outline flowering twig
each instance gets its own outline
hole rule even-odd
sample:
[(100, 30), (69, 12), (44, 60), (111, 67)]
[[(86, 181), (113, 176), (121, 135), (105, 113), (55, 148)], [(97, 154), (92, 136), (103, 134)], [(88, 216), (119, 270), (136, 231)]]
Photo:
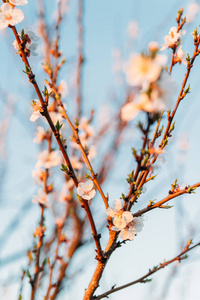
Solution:
[(153, 203), (149, 205), (145, 208), (141, 210), (136, 213), (133, 214), (133, 217), (137, 217), (140, 216), (145, 213), (153, 209), (161, 207), (162, 209), (162, 205), (170, 200), (171, 200), (181, 195), (185, 194), (189, 194), (193, 192), (196, 188), (200, 186), (200, 182), (190, 186), (186, 186), (184, 189), (172, 192), (173, 193), (169, 192), (169, 195), (163, 199), (155, 203)]

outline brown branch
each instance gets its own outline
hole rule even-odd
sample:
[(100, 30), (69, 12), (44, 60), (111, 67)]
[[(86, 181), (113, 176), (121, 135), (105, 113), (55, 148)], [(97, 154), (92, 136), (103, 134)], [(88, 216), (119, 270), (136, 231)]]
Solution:
[(163, 204), (175, 198), (184, 194), (188, 194), (194, 192), (191, 190), (195, 189), (200, 186), (200, 182), (188, 187), (185, 188), (185, 189), (173, 192), (173, 193), (168, 195), (168, 196), (152, 205), (145, 208), (141, 210), (136, 213), (133, 214), (133, 217), (136, 217), (140, 216), (149, 211), (156, 208), (162, 207)]
[(108, 298), (108, 295), (123, 289), (131, 286), (138, 283), (145, 283), (149, 281), (151, 281), (151, 279), (145, 279), (147, 278), (158, 271), (169, 265), (174, 262), (178, 261), (179, 263), (183, 260), (187, 258), (186, 253), (187, 253), (192, 250), (198, 246), (200, 246), (200, 242), (191, 247), (187, 244), (184, 250), (178, 255), (172, 259), (159, 264), (160, 265), (153, 268), (154, 269), (150, 269), (148, 273), (136, 280), (124, 285), (120, 286), (117, 288), (110, 288), (112, 289), (98, 296), (95, 296), (90, 299), (94, 299), (99, 300), (103, 298)]

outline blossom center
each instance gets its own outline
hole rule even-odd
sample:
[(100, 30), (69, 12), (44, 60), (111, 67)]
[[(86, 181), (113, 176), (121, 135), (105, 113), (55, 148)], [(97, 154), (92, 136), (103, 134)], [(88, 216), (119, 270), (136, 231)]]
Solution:
[(12, 15), (8, 12), (6, 12), (4, 16), (5, 16), (5, 18), (7, 21), (12, 20)]

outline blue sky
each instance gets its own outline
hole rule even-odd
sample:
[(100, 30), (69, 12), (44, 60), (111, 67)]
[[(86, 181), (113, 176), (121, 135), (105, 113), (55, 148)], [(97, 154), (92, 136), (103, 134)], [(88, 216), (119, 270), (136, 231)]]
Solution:
[[(86, 0), (85, 4), (84, 27), (84, 57), (85, 55), (83, 97), (87, 103), (83, 110), (87, 116), (90, 110), (95, 108), (98, 114), (101, 106), (107, 104), (113, 94), (119, 102), (123, 100), (124, 94), (124, 88), (116, 84), (112, 70), (113, 62), (112, 57), (113, 49), (120, 49), (124, 57), (128, 57), (126, 28), (131, 20), (136, 20), (140, 28), (140, 33), (130, 52), (138, 52), (145, 51), (149, 42), (154, 39), (161, 45), (171, 26), (175, 25), (175, 19), (177, 11), (181, 5), (184, 9), (191, 1), (134, 1)], [(35, 128), (29, 121), (30, 115), (30, 102), (35, 96), (22, 71), (23, 66), (12, 45), (14, 39), (11, 30), (5, 29), (0, 36), (1, 49), (0, 62), (1, 89), (17, 94), (17, 99), (15, 107), (16, 114), (13, 118), (9, 132), (7, 149), (9, 160), (5, 184), (2, 191), (0, 206), (0, 232), (2, 235), (6, 227), (25, 202), (32, 197), (34, 190), (31, 174), (39, 148), (32, 142), (32, 134)], [(184, 214), (185, 222), (179, 220), (181, 206), (174, 201), (174, 208), (167, 210), (155, 211), (149, 214), (146, 218), (144, 230), (140, 233), (133, 243), (130, 242), (114, 254), (107, 266), (107, 270), (103, 278), (99, 293), (104, 292), (115, 284), (119, 285), (135, 279), (147, 272), (149, 268), (156, 264), (172, 257), (179, 252), (179, 235), (187, 240), (188, 236), (188, 230), (197, 218), (199, 210), (198, 191), (197, 194), (177, 201), (182, 201), (183, 205), (187, 210)], [(164, 166), (158, 178), (141, 198), (141, 204), (136, 206), (136, 210), (146, 205), (154, 197), (159, 200), (166, 196), (171, 184), (179, 174), (180, 184), (186, 183), (191, 184), (199, 181), (199, 87), (198, 83), (200, 60), (193, 68), (190, 80), (192, 92), (182, 104), (176, 119), (177, 127), (170, 144), (164, 157)], [(62, 72), (60, 79), (65, 78), (69, 83), (76, 61), (77, 34), (76, 23), (77, 1), (72, 0), (69, 6), (69, 12), (64, 21), (61, 36), (61, 47), (67, 59), (67, 63)], [(22, 250), (31, 245), (30, 237), (38, 218), (38, 209), (33, 206), (30, 211), (21, 211), (25, 217), (18, 230), (6, 240), (6, 244), (0, 254), (1, 259), (14, 252)], [(192, 273), (193, 283), (196, 279), (199, 263), (196, 259), (197, 255), (191, 254), (192, 259), (188, 263), (184, 262), (179, 272), (181, 276), (174, 280), (165, 300), (184, 299), (195, 299), (195, 294), (199, 293), (199, 287), (189, 282), (187, 290), (182, 288), (184, 281), (188, 280), (187, 272)], [(166, 278), (168, 270), (165, 270), (155, 276), (152, 284), (135, 286), (110, 296), (111, 300), (136, 298), (140, 300), (149, 299), (149, 292), (152, 300), (158, 300), (165, 282), (161, 277)], [(79, 300), (84, 289), (87, 285), (95, 266), (93, 249), (85, 248), (80, 258), (78, 252), (72, 266), (76, 267), (82, 258), (89, 260), (89, 267), (83, 269), (78, 276), (69, 293), (65, 288), (61, 294), (60, 299)], [(113, 200), (128, 189), (124, 179), (128, 172), (129, 165), (134, 162), (129, 151), (134, 142), (129, 139), (118, 157), (120, 164), (120, 177), (114, 171), (105, 189), (109, 189), (110, 197)], [(34, 0), (22, 9), (26, 16), (24, 23), (16, 27), (20, 30), (23, 25), (36, 27), (36, 5)], [(183, 39), (183, 49), (190, 52), (193, 48), (191, 33), (194, 27), (199, 27), (199, 15), (193, 24), (186, 26), (187, 34)], [(4, 279), (15, 273), (19, 275), (19, 270), (26, 265), (26, 260), (20, 260), (13, 266), (7, 265), (0, 274), (0, 278)], [(178, 140), (183, 138), (183, 134), (187, 135), (190, 145), (183, 162), (179, 162), (180, 150), (177, 150)], [(36, 73), (41, 78), (39, 82), (40, 88), (44, 85), (43, 81), (44, 75), (41, 75), (41, 61), (42, 50), (40, 56), (29, 59)], [(184, 66), (177, 66), (173, 74), (179, 88), (185, 71)], [(16, 299), (16, 293), (19, 288), (18, 281), (14, 280), (12, 287), (14, 292), (7, 292), (7, 300)], [(52, 5), (47, 5), (48, 21), (53, 21), (54, 0), (49, 1)], [(111, 106), (111, 113), (115, 108), (115, 104), (112, 99)], [(130, 124), (137, 135), (134, 121)], [(3, 101), (0, 101), (1, 112), (4, 108)], [(182, 227), (178, 230), (177, 223), (180, 221)], [(68, 106), (72, 105), (72, 99), (69, 99)], [(69, 109), (69, 114), (73, 115), (73, 110)], [(164, 52), (170, 55), (170, 50)]]

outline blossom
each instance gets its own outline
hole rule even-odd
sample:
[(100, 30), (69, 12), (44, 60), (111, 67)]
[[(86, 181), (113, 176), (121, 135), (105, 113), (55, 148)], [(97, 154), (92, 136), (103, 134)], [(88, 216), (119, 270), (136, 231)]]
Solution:
[(36, 169), (41, 167), (45, 167), (43, 168), (48, 169), (52, 167), (58, 166), (61, 162), (61, 158), (58, 151), (52, 151), (49, 153), (46, 149), (39, 154), (38, 161), (36, 165)]
[(84, 168), (83, 167), (83, 163), (79, 161), (79, 160), (76, 156), (72, 156), (70, 160), (73, 168), (77, 170)]
[(45, 172), (43, 170), (37, 169), (35, 170), (33, 170), (32, 173), (32, 177), (37, 179), (38, 184), (39, 183), (43, 182), (43, 180), (45, 176)]
[[(38, 45), (38, 43), (34, 43), (33, 41), (38, 41), (39, 39), (39, 37), (32, 31), (28, 30), (24, 31), (23, 29), (22, 34), (18, 33), (24, 45), (24, 49), (28, 57), (29, 57), (31, 53), (31, 55), (36, 56), (39, 54), (34, 51), (37, 49)], [(20, 48), (16, 40), (13, 43), (14, 48), (18, 51), (20, 51)]]
[(129, 60), (125, 66), (125, 70), (127, 82), (132, 86), (141, 86), (146, 88), (149, 84), (156, 81), (160, 76), (162, 69), (162, 68), (166, 63), (168, 58), (164, 55), (156, 55), (156, 57), (155, 58), (147, 57), (143, 55), (139, 54), (132, 54)]
[(187, 65), (186, 58), (186, 56), (183, 50), (182, 49), (182, 45), (181, 45), (178, 50), (176, 54), (175, 61), (176, 63), (177, 61), (180, 65), (182, 62), (186, 65)]
[(180, 41), (180, 37), (185, 34), (185, 31), (179, 32), (181, 31), (177, 32), (177, 28), (174, 26), (173, 28), (172, 26), (169, 32), (169, 35), (165, 36), (164, 39), (165, 40), (164, 44), (163, 44), (161, 49), (160, 49), (161, 51), (167, 48), (173, 48), (177, 43), (178, 42)]
[(34, 122), (36, 120), (40, 117), (40, 113), (44, 111), (43, 110), (40, 104), (39, 100), (35, 100), (37, 99), (33, 100), (31, 104), (34, 111), (33, 112), (30, 118), (30, 121)]
[(67, 84), (65, 80), (61, 80), (59, 85), (58, 88), (58, 93), (61, 94), (62, 97), (65, 97), (68, 93), (68, 88)]
[(88, 136), (94, 136), (95, 134), (93, 126), (90, 125), (90, 121), (87, 118), (83, 117), (80, 120), (79, 124), (79, 128), (80, 130), (84, 130)]
[[(62, 123), (63, 119), (62, 114), (60, 112), (50, 111), (49, 112), (50, 116), (54, 124), (58, 123), (56, 122), (59, 121), (59, 123)], [(64, 125), (64, 123), (62, 127), (63, 129)]]
[[(111, 228), (112, 230), (117, 231), (122, 229), (126, 227), (126, 225), (132, 221), (133, 219), (133, 217), (130, 211), (124, 211), (120, 199), (116, 199), (115, 202), (115, 207), (114, 209), (109, 207), (106, 211), (106, 214), (111, 217), (114, 218), (113, 221), (113, 223), (115, 226)], [(117, 228), (117, 230), (113, 229), (116, 228)]]
[(42, 205), (48, 204), (47, 203), (48, 201), (47, 196), (47, 195), (41, 188), (38, 192), (38, 194), (34, 196), (33, 200), (31, 201), (34, 203), (38, 203)]
[(150, 91), (146, 92), (142, 92), (137, 98), (135, 102), (132, 102), (125, 105), (121, 110), (121, 116), (122, 120), (127, 121), (128, 121), (135, 117), (139, 111), (147, 111), (145, 112), (156, 114), (161, 112), (164, 110), (169, 110), (171, 107), (171, 98), (173, 94), (175, 89), (175, 85), (173, 81), (170, 80), (170, 76), (165, 72), (163, 72), (162, 75), (159, 80), (155, 83), (151, 84)]
[(28, 1), (26, 0), (9, 0), (9, 3), (15, 5), (24, 5), (28, 3)]
[(130, 239), (128, 240), (133, 240), (135, 238), (136, 234), (142, 230), (143, 226), (143, 218), (141, 217), (134, 217), (131, 222), (127, 223), (125, 227), (123, 228), (122, 229), (116, 226), (113, 226), (111, 229), (111, 230), (116, 231), (120, 231), (119, 237), (120, 236), (123, 240)]
[(60, 195), (61, 201), (65, 201), (69, 199), (70, 194), (74, 186), (74, 181), (70, 178), (69, 180), (65, 182), (61, 191)]
[(17, 24), (23, 20), (24, 19), (24, 15), (22, 11), (18, 9), (14, 8), (10, 5), (7, 3), (3, 3), (0, 10), (0, 30), (7, 27), (9, 25), (13, 26)]
[(94, 188), (94, 183), (91, 181), (89, 180), (85, 182), (80, 182), (78, 185), (77, 190), (77, 194), (85, 200), (90, 200), (95, 197), (96, 192)]
[(125, 104), (121, 109), (121, 116), (122, 120), (127, 122), (128, 121), (129, 121), (135, 117), (140, 110), (140, 108), (139, 104), (134, 102), (132, 102)]
[(139, 26), (137, 21), (133, 20), (128, 24), (127, 30), (127, 34), (129, 38), (136, 38), (138, 36), (139, 32)]
[(157, 42), (155, 41), (151, 41), (148, 45), (148, 49), (152, 52), (157, 52), (159, 48), (159, 46)]
[(199, 11), (200, 7), (198, 3), (196, 2), (191, 2), (193, 3), (189, 3), (186, 9), (186, 19), (187, 23), (191, 23), (195, 18)]
[(42, 142), (45, 138), (45, 131), (43, 127), (39, 126), (38, 125), (36, 135), (33, 141), (36, 143), (38, 143)]

